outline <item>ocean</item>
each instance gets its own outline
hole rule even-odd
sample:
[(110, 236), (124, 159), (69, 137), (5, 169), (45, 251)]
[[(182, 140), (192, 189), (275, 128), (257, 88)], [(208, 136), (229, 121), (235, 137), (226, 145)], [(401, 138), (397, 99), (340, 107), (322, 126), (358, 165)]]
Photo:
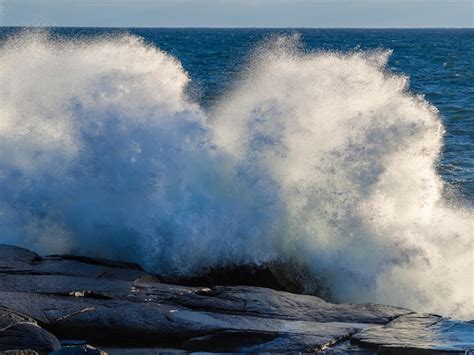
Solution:
[(167, 274), (190, 274), (211, 266), (265, 262), (269, 260), (291, 259), (308, 266), (327, 284), (336, 301), (387, 303), (472, 320), (472, 301), (474, 237), (474, 70), (472, 61), (474, 29), (387, 30), (383, 29), (158, 29), (60, 28), (40, 29), (0, 28), (0, 212), (1, 242), (25, 246), (43, 253), (71, 252), (137, 261), (150, 271)]

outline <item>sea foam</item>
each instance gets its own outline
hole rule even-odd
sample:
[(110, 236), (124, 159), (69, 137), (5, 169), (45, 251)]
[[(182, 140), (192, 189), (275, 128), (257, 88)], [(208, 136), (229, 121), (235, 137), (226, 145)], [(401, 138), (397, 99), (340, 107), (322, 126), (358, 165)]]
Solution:
[(190, 79), (176, 59), (132, 36), (105, 37), (88, 40), (54, 40), (46, 33), (24, 33), (8, 39), (0, 49), (0, 242), (26, 246), (42, 253), (77, 253), (139, 262), (150, 271), (168, 274), (191, 274), (207, 267), (231, 264), (254, 263), (290, 258), (308, 266), (327, 283), (336, 301), (380, 302), (465, 318), (474, 318), (473, 301), (474, 213), (471, 207), (452, 207), (442, 198), (443, 182), (436, 172), (444, 131), (437, 110), (422, 98), (408, 91), (408, 78), (386, 71), (388, 51), (342, 53), (301, 51), (295, 38), (274, 38), (257, 49), (240, 81), (207, 113), (185, 94)]

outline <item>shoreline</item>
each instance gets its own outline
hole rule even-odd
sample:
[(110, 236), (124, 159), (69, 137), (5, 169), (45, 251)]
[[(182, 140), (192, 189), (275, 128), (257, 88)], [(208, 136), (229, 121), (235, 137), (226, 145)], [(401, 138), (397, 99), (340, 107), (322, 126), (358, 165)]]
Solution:
[(369, 353), (462, 353), (474, 349), (474, 323), (458, 321), (431, 314), (419, 314), (402, 308), (372, 304), (333, 304), (316, 297), (252, 286), (221, 286), (207, 287), (174, 285), (159, 282), (157, 277), (132, 264), (84, 257), (58, 256), (41, 256), (22, 248), (0, 244), (0, 351), (18, 350), (20, 354), (81, 354), (132, 354), (147, 354), (184, 351), (227, 352), (312, 352), (328, 354), (360, 352)]

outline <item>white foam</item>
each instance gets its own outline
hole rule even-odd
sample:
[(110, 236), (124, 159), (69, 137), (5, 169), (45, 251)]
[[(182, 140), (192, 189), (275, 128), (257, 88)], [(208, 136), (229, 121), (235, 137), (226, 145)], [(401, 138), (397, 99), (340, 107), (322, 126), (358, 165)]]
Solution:
[(59, 253), (70, 252), (134, 260), (158, 272), (188, 272), (204, 266), (233, 261), (244, 262), (260, 260), (265, 253), (267, 239), (259, 235), (268, 230), (262, 226), (270, 217), (272, 209), (258, 208), (260, 203), (271, 204), (264, 199), (254, 198), (249, 179), (237, 177), (226, 168), (231, 159), (213, 149), (209, 131), (200, 108), (185, 97), (184, 90), (190, 80), (178, 61), (157, 49), (144, 45), (140, 39), (130, 36), (100, 39), (83, 42), (53, 41), (44, 33), (28, 33), (7, 42), (0, 50), (0, 104), (2, 115), (0, 130), (1, 214), (2, 242), (24, 245), (43, 253)]
[(285, 38), (268, 45), (257, 55), (244, 83), (223, 101), (215, 112), (215, 136), (220, 148), (235, 156), (246, 165), (264, 167), (276, 181), (275, 190), (286, 205), (285, 222), (286, 231), (280, 243), (279, 255), (286, 254), (306, 260), (325, 278), (334, 294), (340, 301), (380, 302), (464, 317), (474, 317), (473, 299), (474, 217), (472, 209), (457, 209), (447, 206), (441, 197), (442, 182), (435, 169), (442, 145), (443, 129), (437, 110), (421, 97), (411, 94), (407, 87), (407, 78), (387, 72), (385, 66), (390, 52), (320, 53), (301, 54), (291, 39)]

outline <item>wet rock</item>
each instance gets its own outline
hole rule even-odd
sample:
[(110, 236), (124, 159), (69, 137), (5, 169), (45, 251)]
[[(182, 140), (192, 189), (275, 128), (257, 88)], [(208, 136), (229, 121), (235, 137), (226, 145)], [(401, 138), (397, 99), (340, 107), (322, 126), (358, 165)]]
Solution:
[[(95, 259), (82, 257), (62, 256), (50, 256), (43, 258), (37, 257), (32, 265), (31, 274), (58, 275), (80, 276), (119, 280), (126, 280), (131, 281), (143, 276), (148, 275), (138, 265), (119, 262), (104, 261), (103, 259)], [(130, 268), (125, 267), (129, 264)]]
[(25, 249), (17, 247), (12, 246), (0, 245), (0, 273), (7, 272), (25, 272), (32, 271), (32, 263), (40, 257), (37, 254)]
[[(0, 273), (0, 308), (8, 311), (0, 321), (1, 328), (20, 325), (22, 329), (12, 328), (15, 334), (43, 334), (57, 353), (90, 353), (95, 350), (84, 345), (59, 347), (47, 334), (53, 333), (58, 339), (79, 340), (107, 349), (113, 349), (112, 353), (140, 353), (170, 351), (252, 352), (314, 352), (337, 354), (350, 352), (369, 353), (380, 352), (455, 351), (468, 350), (472, 345), (472, 324), (468, 322), (456, 322), (432, 315), (421, 315), (402, 308), (371, 304), (333, 304), (316, 297), (251, 286), (217, 286), (221, 276), (213, 278), (210, 287), (187, 286), (164, 283), (162, 278), (147, 273), (135, 265), (98, 259), (66, 256), (42, 257), (21, 248), (0, 246), (0, 256), (5, 256)], [(245, 273), (240, 273), (236, 281), (244, 283)], [(6, 342), (0, 338), (0, 346), (13, 347)], [(44, 348), (31, 348), (39, 353), (44, 352)]]
[(0, 307), (0, 351), (11, 353), (47, 353), (59, 348), (60, 344), (57, 338), (53, 335), (39, 326), (35, 320), (4, 307)]
[(458, 352), (463, 354), (468, 350), (474, 350), (474, 322), (464, 322), (447, 319), (436, 315), (426, 314), (410, 314), (398, 318), (382, 327), (369, 328), (354, 335), (353, 339), (364, 345), (376, 348), (379, 352), (396, 354), (401, 352), (426, 353), (431, 351), (446, 352)]
[(89, 345), (83, 345), (79, 346), (65, 346), (49, 354), (50, 355), (86, 355), (84, 354), (91, 355), (107, 355), (107, 352), (101, 350), (96, 348)]
[(198, 275), (188, 276), (184, 275), (161, 277), (162, 281), (166, 283), (190, 286), (203, 287), (226, 286), (253, 286), (269, 288), (274, 290), (313, 295), (328, 298), (329, 296), (329, 291), (308, 268), (294, 261), (289, 260), (285, 262), (268, 262), (263, 264), (245, 265), (229, 265), (221, 267), (204, 270)]
[(251, 345), (255, 345), (263, 343), (267, 343), (275, 339), (278, 336), (272, 332), (245, 331), (229, 330), (222, 331), (200, 337), (191, 338), (183, 343), (183, 347), (190, 351), (200, 351), (204, 349), (215, 348), (219, 348), (220, 351), (229, 352), (243, 350), (243, 347)]
[(267, 264), (262, 265), (233, 265), (217, 268), (212, 268), (205, 270), (200, 274), (191, 276), (182, 275), (162, 277), (162, 282), (187, 286), (206, 287), (212, 287), (217, 285), (228, 286), (235, 286), (239, 285), (250, 286), (256, 286), (269, 288), (277, 290), (285, 290), (284, 286), (280, 283), (278, 279), (273, 273)]

